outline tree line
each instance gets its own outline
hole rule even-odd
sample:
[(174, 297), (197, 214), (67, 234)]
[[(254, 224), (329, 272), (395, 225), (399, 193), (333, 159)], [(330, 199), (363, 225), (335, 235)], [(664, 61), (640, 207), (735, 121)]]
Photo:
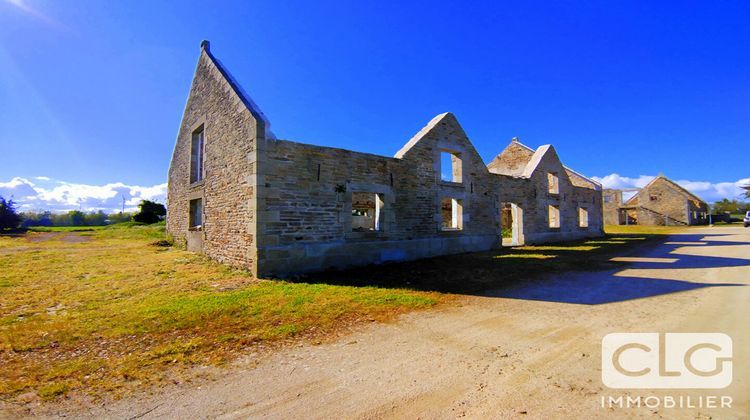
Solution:
[(37, 226), (100, 226), (131, 221), (149, 224), (163, 220), (166, 215), (166, 209), (164, 205), (148, 200), (142, 200), (139, 206), (139, 211), (134, 213), (123, 212), (109, 213), (98, 211), (85, 212), (78, 210), (73, 210), (63, 213), (55, 213), (48, 211), (34, 212), (36, 211), (18, 212), (14, 200), (6, 200), (0, 195), (0, 230), (9, 229), (27, 228)]
[(737, 200), (730, 200), (725, 198), (721, 200), (714, 203), (711, 207), (714, 214), (723, 214), (727, 213), (732, 214), (743, 214), (750, 210), (750, 202), (744, 202)]

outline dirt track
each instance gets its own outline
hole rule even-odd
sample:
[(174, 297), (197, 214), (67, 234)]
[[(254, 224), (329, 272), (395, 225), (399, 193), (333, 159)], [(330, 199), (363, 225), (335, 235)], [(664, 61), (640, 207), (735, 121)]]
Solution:
[[(184, 386), (146, 401), (125, 401), (86, 413), (95, 417), (262, 417), (285, 418), (377, 417), (438, 418), (470, 417), (575, 418), (653, 416), (700, 418), (738, 418), (750, 416), (750, 286), (750, 228), (706, 228), (671, 237), (658, 247), (638, 253), (634, 257), (666, 258), (637, 263), (624, 270), (593, 273), (569, 273), (490, 292), (487, 296), (465, 296), (460, 305), (405, 316), (391, 325), (373, 325), (330, 344), (289, 348), (272, 355), (255, 365), (239, 362), (233, 372), (199, 388)], [(609, 332), (724, 332), (734, 340), (734, 382), (724, 390), (627, 391), (607, 389), (601, 382), (600, 339)], [(600, 408), (600, 396), (663, 395), (730, 395), (733, 399), (733, 409), (696, 409)]]

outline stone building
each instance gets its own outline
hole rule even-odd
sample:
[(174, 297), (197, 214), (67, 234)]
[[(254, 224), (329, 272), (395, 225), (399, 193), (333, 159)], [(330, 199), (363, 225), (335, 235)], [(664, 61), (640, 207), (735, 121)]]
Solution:
[(623, 190), (611, 189), (603, 189), (603, 217), (605, 225), (620, 225), (625, 224), (625, 212), (620, 210), (623, 205)]
[(604, 220), (606, 224), (612, 224), (669, 225), (694, 225), (707, 224), (709, 207), (706, 202), (673, 181), (660, 174), (645, 186), (637, 191), (631, 198), (623, 202), (623, 190), (617, 190), (605, 189), (603, 195), (603, 203)]
[(514, 138), (506, 148), (487, 165), (488, 169), (497, 185), (497, 196), (501, 206), (510, 216), (509, 227), (512, 231), (510, 245), (516, 245), (560, 241), (603, 235), (603, 225), (601, 208), (602, 198), (602, 190), (601, 185), (562, 164), (553, 146), (545, 145), (534, 150), (524, 145)]
[(449, 113), (438, 115), (391, 157), (276, 139), (266, 118), (212, 54), (204, 40), (169, 169), (167, 230), (190, 250), (201, 252), (216, 260), (248, 268), (257, 276), (280, 275), (492, 249), (501, 246), (501, 214), (507, 209), (513, 244), (536, 243), (599, 236), (603, 234), (601, 186), (561, 164), (552, 145), (533, 150), (514, 140), (491, 164), (486, 166), (454, 116)]

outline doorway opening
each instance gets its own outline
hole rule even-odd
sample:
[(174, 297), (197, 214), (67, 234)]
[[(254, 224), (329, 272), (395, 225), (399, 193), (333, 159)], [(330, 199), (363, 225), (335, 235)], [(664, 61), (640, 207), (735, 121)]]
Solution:
[(624, 209), (620, 209), (619, 222), (623, 225), (638, 225), (638, 212), (636, 208), (626, 208)]
[(502, 246), (520, 246), (524, 244), (523, 227), (523, 211), (516, 203), (508, 202), (503, 202), (501, 205), (501, 232)]

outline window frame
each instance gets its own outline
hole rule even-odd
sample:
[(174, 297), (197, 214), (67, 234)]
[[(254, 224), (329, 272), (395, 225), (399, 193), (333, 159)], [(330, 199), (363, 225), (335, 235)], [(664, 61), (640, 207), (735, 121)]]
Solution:
[(548, 171), (547, 173), (548, 193), (554, 195), (560, 195), (560, 186), (559, 177), (557, 172)]
[(355, 230), (353, 225), (354, 223), (353, 214), (351, 215), (352, 219), (350, 222), (350, 229), (349, 233), (380, 233), (384, 231), (384, 217), (386, 209), (386, 205), (385, 194), (372, 191), (363, 191), (357, 190), (352, 192), (351, 198), (352, 214), (354, 211), (354, 194), (370, 194), (375, 196), (375, 214), (373, 217), (373, 230)]
[[(439, 148), (439, 167), (440, 165), (439, 176), (440, 182), (451, 184), (462, 184), (464, 179), (463, 174), (463, 164), (462, 153), (459, 151), (449, 149)], [(450, 169), (451, 179), (444, 179), (443, 176), (443, 160), (444, 154), (450, 155), (451, 165)]]
[[(560, 210), (560, 206), (558, 205), (549, 204), (548, 207), (547, 217), (548, 221), (548, 225), (549, 229), (560, 229), (562, 223)], [(551, 217), (554, 209), (555, 211), (556, 219), (556, 225), (552, 225), (553, 218)]]
[[(202, 230), (205, 220), (205, 215), (203, 199), (201, 196), (200, 198), (188, 199), (188, 230)], [(194, 211), (193, 203), (198, 203), (199, 208)], [(200, 223), (196, 224), (196, 215), (200, 215)]]
[(579, 207), (578, 208), (578, 224), (580, 228), (589, 228), (589, 219), (590, 221), (588, 209), (589, 208), (581, 206)]
[[(464, 230), (463, 200), (459, 198), (447, 196), (441, 198), (440, 209), (441, 213), (440, 226), (440, 232), (459, 232)], [(443, 201), (451, 199), (451, 217), (450, 221), (451, 227), (445, 227), (444, 225), (446, 221), (443, 217)]]
[[(190, 142), (190, 161), (189, 180), (191, 185), (203, 182), (205, 178), (205, 124), (201, 122), (191, 131)], [(200, 136), (197, 144), (197, 152), (194, 151), (196, 144), (196, 136)]]

